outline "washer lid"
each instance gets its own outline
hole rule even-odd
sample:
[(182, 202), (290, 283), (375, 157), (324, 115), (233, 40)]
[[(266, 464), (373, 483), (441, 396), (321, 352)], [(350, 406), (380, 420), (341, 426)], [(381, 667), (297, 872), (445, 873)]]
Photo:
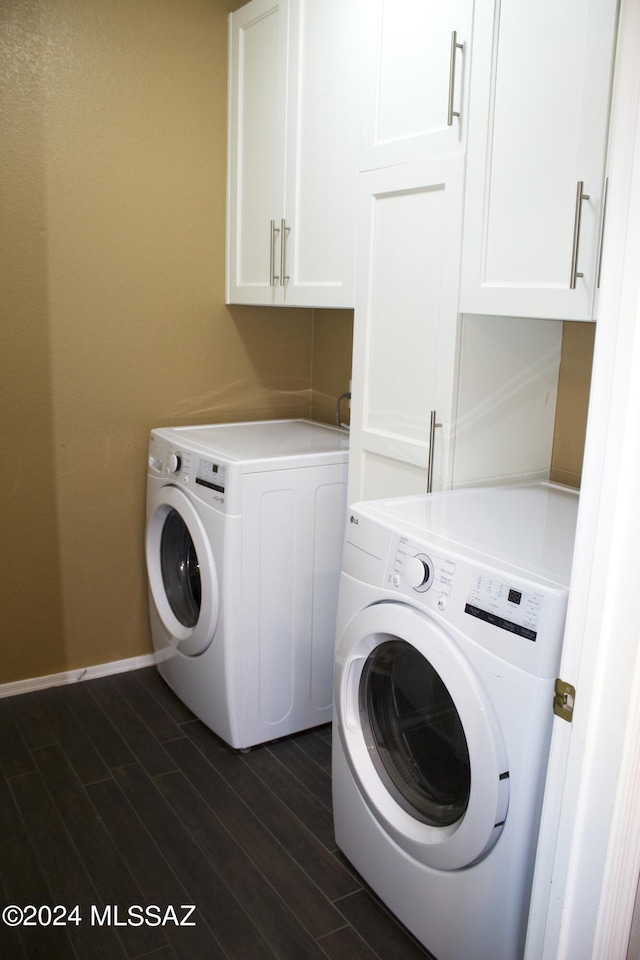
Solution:
[[(455, 870), (472, 864), (483, 858), (498, 840), (507, 815), (509, 795), (509, 774), (504, 743), (491, 704), (475, 674), (453, 640), (429, 618), (411, 606), (393, 602), (379, 602), (363, 609), (350, 621), (338, 644), (336, 695), (338, 730), (349, 766), (365, 801), (383, 828), (408, 855), (437, 870)], [(394, 667), (393, 656), (404, 659)]]

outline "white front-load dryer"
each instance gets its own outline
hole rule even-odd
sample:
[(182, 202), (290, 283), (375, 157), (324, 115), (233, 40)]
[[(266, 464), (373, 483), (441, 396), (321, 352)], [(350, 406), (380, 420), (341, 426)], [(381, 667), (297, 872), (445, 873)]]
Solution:
[(553, 717), (553, 697), (564, 627), (577, 507), (576, 492), (550, 484), (478, 489), (357, 504), (349, 508), (338, 611), (334, 702), (333, 765), (334, 817), (337, 844), (370, 886), (437, 960), (519, 960), (523, 955), (537, 838)]
[(151, 631), (160, 674), (195, 715), (234, 748), (244, 748), (331, 721), (336, 606), (345, 518), (348, 432), (302, 419), (153, 429), (150, 438), (147, 489), (146, 551)]

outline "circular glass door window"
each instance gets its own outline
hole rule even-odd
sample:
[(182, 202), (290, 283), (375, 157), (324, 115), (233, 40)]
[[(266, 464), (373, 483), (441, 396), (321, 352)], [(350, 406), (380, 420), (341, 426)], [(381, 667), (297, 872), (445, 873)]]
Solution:
[(173, 614), (184, 627), (193, 628), (199, 620), (202, 597), (202, 589), (198, 557), (192, 538), (184, 521), (178, 512), (171, 506), (165, 519), (160, 540), (160, 560), (162, 577), (165, 593)]
[(367, 659), (360, 678), (359, 697), (364, 734), (374, 766), (387, 789), (400, 805), (415, 818), (435, 827), (446, 827), (461, 819), (468, 806), (471, 784), (470, 760), (466, 737), (457, 709), (444, 683), (426, 658), (410, 644), (400, 639), (389, 639), (376, 646)]

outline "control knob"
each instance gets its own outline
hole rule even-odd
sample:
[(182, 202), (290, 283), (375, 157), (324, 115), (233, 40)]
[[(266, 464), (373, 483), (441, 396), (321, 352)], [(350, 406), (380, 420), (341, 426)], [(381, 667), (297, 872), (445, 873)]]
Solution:
[(415, 589), (418, 589), (426, 584), (429, 580), (431, 576), (431, 571), (428, 558), (420, 556), (415, 556), (408, 559), (405, 566), (405, 578), (408, 585)]
[(179, 454), (171, 453), (168, 456), (165, 462), (165, 467), (167, 475), (176, 474), (180, 471), (182, 461)]

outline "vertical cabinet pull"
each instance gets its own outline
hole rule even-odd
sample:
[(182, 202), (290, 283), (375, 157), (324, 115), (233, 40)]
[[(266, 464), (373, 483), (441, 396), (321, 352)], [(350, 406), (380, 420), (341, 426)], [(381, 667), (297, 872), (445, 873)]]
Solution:
[[(280, 286), (284, 286), (286, 281), (290, 279), (286, 272), (286, 237), (290, 230), (286, 225), (285, 219), (281, 219), (279, 229), (275, 224), (275, 220), (270, 220), (270, 265), (269, 269), (270, 281), (270, 286), (275, 287), (279, 281)], [(276, 238), (279, 233), (280, 237), (280, 270), (279, 274), (275, 274), (276, 264)]]
[(435, 455), (435, 430), (442, 427), (442, 423), (437, 423), (436, 411), (432, 410), (430, 414), (429, 444), (427, 474), (427, 483), (426, 492), (431, 494), (433, 485), (434, 453)]
[(275, 274), (275, 250), (276, 236), (280, 231), (275, 225), (275, 220), (270, 220), (270, 286), (276, 286), (276, 282), (281, 278)]
[(449, 83), (448, 106), (448, 114), (447, 125), (452, 126), (454, 117), (460, 117), (460, 113), (453, 110), (454, 108), (455, 75), (456, 71), (456, 53), (458, 49), (463, 50), (464, 44), (457, 42), (457, 32), (453, 31), (451, 37), (450, 68)]
[(581, 220), (582, 206), (582, 202), (590, 199), (590, 195), (584, 193), (584, 181), (578, 181), (577, 185), (575, 209), (571, 267), (570, 280), (570, 289), (576, 289), (576, 280), (584, 276), (583, 272), (578, 272), (578, 260)]
[(281, 245), (280, 279), (280, 285), (284, 286), (286, 281), (290, 279), (288, 275), (286, 275), (286, 237), (290, 230), (286, 225), (286, 220), (282, 218), (280, 231)]

